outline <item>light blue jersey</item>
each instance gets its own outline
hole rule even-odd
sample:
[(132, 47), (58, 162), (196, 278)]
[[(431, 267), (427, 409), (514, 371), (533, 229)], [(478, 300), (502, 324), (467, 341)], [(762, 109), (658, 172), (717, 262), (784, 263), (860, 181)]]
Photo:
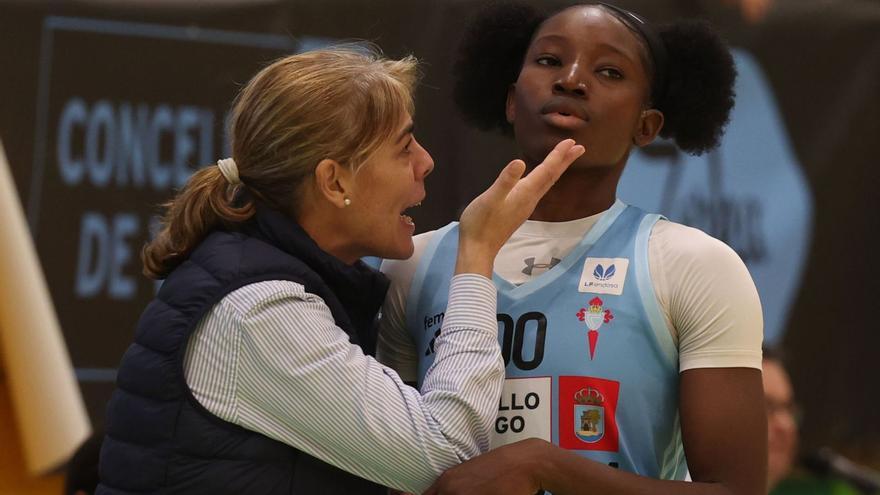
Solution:
[[(594, 460), (638, 474), (663, 479), (683, 479), (686, 469), (678, 419), (678, 354), (655, 297), (648, 265), (648, 237), (659, 217), (617, 201), (565, 258), (545, 273), (518, 287), (494, 275), (498, 296), (499, 339), (507, 375), (492, 443), (492, 448), (530, 437), (542, 438)], [(433, 344), (440, 330), (456, 256), (459, 229), (455, 222), (437, 231), (423, 254), (413, 280), (407, 306), (407, 323), (419, 354), (419, 383), (434, 360)]]

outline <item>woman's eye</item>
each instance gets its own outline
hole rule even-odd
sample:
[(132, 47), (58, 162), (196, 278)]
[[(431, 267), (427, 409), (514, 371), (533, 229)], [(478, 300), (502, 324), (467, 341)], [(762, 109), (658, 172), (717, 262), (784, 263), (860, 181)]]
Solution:
[(613, 79), (623, 79), (623, 74), (619, 70), (612, 68), (604, 68), (600, 70), (599, 69), (598, 73), (606, 77)]
[(559, 60), (555, 57), (547, 55), (543, 55), (536, 58), (536, 63), (542, 65), (555, 66), (560, 65)]

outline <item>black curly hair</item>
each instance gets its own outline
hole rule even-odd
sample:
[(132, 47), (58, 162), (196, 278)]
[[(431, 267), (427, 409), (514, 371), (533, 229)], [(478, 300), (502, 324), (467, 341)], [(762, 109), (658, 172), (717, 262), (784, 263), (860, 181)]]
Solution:
[[(736, 71), (732, 56), (723, 40), (707, 23), (700, 21), (680, 21), (669, 25), (651, 26), (665, 50), (664, 81), (652, 81), (652, 106), (664, 114), (664, 124), (660, 136), (674, 140), (683, 151), (698, 155), (718, 146), (734, 102), (734, 85)], [(453, 97), (465, 120), (483, 130), (500, 130), (507, 135), (514, 131), (504, 115), (508, 87), (517, 80), (528, 47), (534, 34), (543, 22), (558, 12), (547, 13), (522, 3), (505, 1), (492, 3), (476, 15), (469, 25), (460, 45), (454, 69), (455, 82)], [(635, 31), (632, 21), (624, 18), (622, 9), (596, 3)], [(647, 50), (648, 42), (641, 33), (640, 40)], [(650, 64), (646, 69), (652, 76), (656, 72)]]

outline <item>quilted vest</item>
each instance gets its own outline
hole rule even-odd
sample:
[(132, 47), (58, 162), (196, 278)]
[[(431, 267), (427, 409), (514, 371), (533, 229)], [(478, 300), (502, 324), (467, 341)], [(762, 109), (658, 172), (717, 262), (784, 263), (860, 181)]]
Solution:
[(320, 249), (301, 227), (287, 217), (271, 209), (260, 207), (255, 217), (239, 231), (215, 231), (209, 234), (182, 264), (173, 270), (139, 320), (134, 341), (124, 355), (117, 376), (117, 386), (108, 405), (104, 438), (99, 467), (101, 482), (97, 494), (155, 493), (220, 494), (305, 494), (385, 494), (384, 488), (343, 471), (273, 439), (225, 421), (210, 413), (196, 401), (185, 381), (183, 359), (189, 337), (203, 316), (227, 294), (249, 284), (270, 280), (287, 280), (302, 284), (307, 291), (322, 298), (331, 311), (337, 325), (349, 334), (350, 341), (372, 354), (375, 348), (375, 317), (389, 285), (386, 278), (360, 262), (350, 267)]

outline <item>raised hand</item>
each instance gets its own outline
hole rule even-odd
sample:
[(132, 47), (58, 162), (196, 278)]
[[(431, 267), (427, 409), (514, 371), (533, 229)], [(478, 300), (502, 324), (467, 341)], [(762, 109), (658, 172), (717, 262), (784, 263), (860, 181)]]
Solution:
[(584, 147), (576, 144), (571, 138), (560, 142), (547, 156), (544, 161), (523, 178), (525, 163), (521, 160), (513, 160), (505, 167), (491, 186), (467, 206), (461, 216), (458, 258), (455, 273), (477, 273), (490, 277), (495, 255), (511, 235), (533, 212), (538, 202), (574, 160), (584, 153)]

